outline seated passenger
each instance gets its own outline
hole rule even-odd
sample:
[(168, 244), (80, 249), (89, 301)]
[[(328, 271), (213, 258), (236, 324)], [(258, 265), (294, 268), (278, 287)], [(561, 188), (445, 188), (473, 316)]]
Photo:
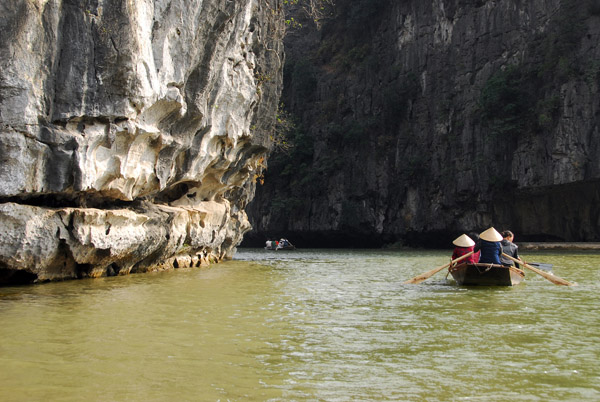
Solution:
[(475, 246), (474, 251), (480, 251), (479, 263), (484, 263), (501, 264), (500, 258), (503, 251), (501, 243), (503, 239), (501, 235), (492, 227), (491, 227), (480, 234), (480, 242)]
[[(474, 250), (475, 243), (470, 237), (465, 234), (464, 233), (452, 242), (455, 246), (452, 256), (452, 261)], [(459, 262), (477, 263), (478, 259), (477, 254), (473, 254)]]
[[(513, 243), (514, 239), (514, 234), (509, 230), (507, 230), (502, 232), (503, 239), (501, 243), (504, 253), (516, 259), (520, 259), (518, 252), (518, 246)], [(501, 261), (503, 265), (508, 266), (513, 266), (515, 265), (514, 261), (506, 257), (501, 256)]]

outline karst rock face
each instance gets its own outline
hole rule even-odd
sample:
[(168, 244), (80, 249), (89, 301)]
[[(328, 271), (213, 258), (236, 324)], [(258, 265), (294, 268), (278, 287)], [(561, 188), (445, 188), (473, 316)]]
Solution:
[(515, 231), (517, 241), (600, 241), (600, 2), (584, 0), (405, 0), (336, 0), (333, 15), (318, 27), (308, 21), (286, 36), (286, 62), (282, 102), (298, 118), (297, 130), (290, 137), (301, 146), (291, 151), (291, 157), (271, 155), (264, 185), (247, 209), (255, 230), (245, 237), (260, 243), (268, 236), (284, 235), (299, 246), (377, 246), (399, 241), (410, 245), (446, 247), (461, 233), (480, 232), (491, 226)]
[(280, 92), (283, 55), (281, 40), (282, 24), (279, 1), (233, 0), (13, 0), (0, 3), (0, 275), (3, 280), (50, 280), (111, 275), (200, 265), (230, 257), (250, 226), (244, 208), (254, 194), (256, 177), (262, 175)]

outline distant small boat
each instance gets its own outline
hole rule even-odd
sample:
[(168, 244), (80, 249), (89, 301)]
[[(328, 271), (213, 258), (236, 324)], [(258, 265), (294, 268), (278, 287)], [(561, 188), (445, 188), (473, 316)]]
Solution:
[(286, 245), (279, 245), (276, 249), (277, 251), (286, 250), (294, 250), (297, 248), (294, 245), (290, 244)]
[(282, 239), (279, 241), (266, 241), (266, 245), (264, 248), (267, 250), (283, 251), (284, 250), (295, 250), (296, 248), (295, 246), (290, 243), (287, 239)]
[(525, 275), (523, 271), (513, 266), (508, 267), (501, 265), (481, 263), (461, 263), (448, 269), (450, 273), (459, 286), (513, 286), (519, 284), (523, 279)]

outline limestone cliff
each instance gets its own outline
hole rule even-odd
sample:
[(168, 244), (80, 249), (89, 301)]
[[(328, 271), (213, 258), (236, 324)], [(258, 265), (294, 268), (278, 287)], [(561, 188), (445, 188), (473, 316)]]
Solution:
[(0, 2), (0, 245), (0, 277), (4, 280), (47, 280), (102, 276), (199, 265), (229, 257), (250, 227), (244, 208), (254, 194), (255, 181), (263, 169), (280, 93), (283, 56), (281, 4), (280, 0), (152, 0), (134, 1), (112, 0), (18, 0)]
[(270, 158), (266, 182), (248, 208), (255, 230), (247, 237), (258, 244), (269, 237), (284, 235), (301, 245), (379, 245), (399, 241), (406, 244), (447, 246), (458, 233), (483, 230), (493, 224), (498, 229), (510, 228), (517, 233), (517, 240), (599, 241), (600, 233), (600, 3), (596, 0), (437, 0), (433, 1), (337, 0), (333, 18), (321, 22), (321, 30), (304, 18), (301, 27), (287, 37), (283, 100), (295, 118), (297, 129), (289, 135), (296, 148)]

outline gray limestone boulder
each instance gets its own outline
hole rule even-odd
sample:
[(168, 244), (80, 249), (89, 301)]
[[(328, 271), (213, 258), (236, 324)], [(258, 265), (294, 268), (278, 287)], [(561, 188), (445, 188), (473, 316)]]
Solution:
[(17, 276), (45, 280), (110, 275), (186, 266), (197, 266), (230, 257), (250, 226), (244, 208), (254, 194), (255, 182), (264, 168), (281, 88), (283, 24), (280, 1), (248, 0), (231, 2), (227, 0), (83, 1), (61, 0), (39, 1), (14, 0), (0, 2), (0, 226), (0, 277)]

